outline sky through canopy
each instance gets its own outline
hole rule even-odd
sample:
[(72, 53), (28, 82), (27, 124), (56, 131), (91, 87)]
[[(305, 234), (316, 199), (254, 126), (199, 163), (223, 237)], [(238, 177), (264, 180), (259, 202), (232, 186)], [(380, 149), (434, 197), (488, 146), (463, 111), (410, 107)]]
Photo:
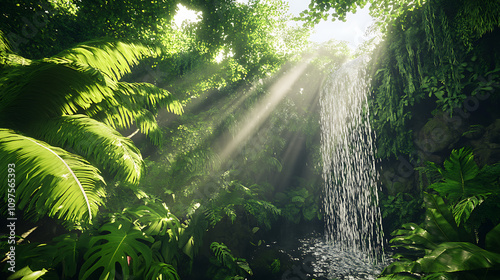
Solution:
[[(318, 43), (322, 43), (332, 39), (349, 42), (349, 46), (353, 48), (356, 47), (368, 38), (365, 34), (368, 27), (373, 23), (373, 19), (369, 14), (369, 4), (365, 8), (358, 10), (356, 14), (348, 13), (346, 22), (336, 21), (322, 21), (314, 27), (314, 32), (311, 37), (311, 41)], [(184, 20), (195, 21), (200, 13), (185, 8), (184, 6), (180, 5), (178, 12), (174, 19), (175, 23), (179, 26)], [(300, 12), (306, 10), (311, 0), (286, 0), (290, 6), (290, 11), (294, 16), (298, 16)], [(245, 0), (240, 0), (237, 2), (248, 2)]]

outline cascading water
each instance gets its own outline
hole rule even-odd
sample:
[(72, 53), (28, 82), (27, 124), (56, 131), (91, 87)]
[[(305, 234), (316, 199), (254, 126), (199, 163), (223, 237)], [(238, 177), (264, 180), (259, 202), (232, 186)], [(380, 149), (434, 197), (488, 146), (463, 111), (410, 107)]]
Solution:
[(369, 80), (366, 71), (368, 57), (360, 57), (345, 64), (330, 75), (325, 82), (320, 98), (321, 114), (321, 150), (323, 158), (323, 177), (325, 184), (325, 212), (327, 241), (338, 250), (358, 255), (366, 261), (373, 263), (383, 260), (383, 235), (380, 211), (378, 205), (377, 183), (378, 175), (375, 166), (373, 135), (369, 121), (368, 99), (369, 89)]

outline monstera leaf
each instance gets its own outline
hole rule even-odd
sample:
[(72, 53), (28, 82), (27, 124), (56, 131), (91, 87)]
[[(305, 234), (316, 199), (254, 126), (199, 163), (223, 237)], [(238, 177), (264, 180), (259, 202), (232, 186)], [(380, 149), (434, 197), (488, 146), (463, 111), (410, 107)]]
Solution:
[(136, 218), (143, 231), (144, 232), (149, 235), (158, 235), (162, 236), (167, 234), (172, 237), (177, 238), (178, 234), (178, 229), (181, 227), (179, 219), (173, 214), (169, 210), (165, 203), (160, 204), (162, 205), (152, 204), (147, 206), (143, 205), (130, 209), (126, 209), (125, 212)]
[(83, 265), (80, 272), (80, 279), (95, 279), (94, 272), (101, 268), (103, 269), (98, 279), (115, 279), (116, 274), (115, 267), (120, 266), (123, 277), (131, 275), (129, 260), (131, 259), (132, 272), (138, 272), (140, 267), (149, 267), (152, 261), (152, 250), (143, 242), (154, 242), (153, 238), (146, 235), (137, 227), (125, 220), (120, 222), (110, 223), (106, 224), (100, 228), (101, 235), (91, 238), (89, 245), (89, 249), (85, 255), (86, 260)]

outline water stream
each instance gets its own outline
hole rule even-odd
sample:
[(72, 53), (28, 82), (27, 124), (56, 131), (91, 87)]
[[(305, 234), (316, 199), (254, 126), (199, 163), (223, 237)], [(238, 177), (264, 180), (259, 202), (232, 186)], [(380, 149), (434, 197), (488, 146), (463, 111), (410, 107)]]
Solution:
[(369, 93), (369, 79), (366, 71), (367, 57), (360, 57), (345, 64), (329, 76), (325, 82), (320, 98), (321, 112), (321, 150), (323, 158), (323, 177), (325, 184), (325, 196), (324, 200), (326, 227), (326, 240), (331, 250), (343, 254), (343, 258), (350, 255), (363, 260), (369, 264), (384, 261), (382, 224), (380, 210), (378, 206), (377, 181), (378, 173), (375, 167), (375, 159), (374, 136), (369, 123), (368, 97)]

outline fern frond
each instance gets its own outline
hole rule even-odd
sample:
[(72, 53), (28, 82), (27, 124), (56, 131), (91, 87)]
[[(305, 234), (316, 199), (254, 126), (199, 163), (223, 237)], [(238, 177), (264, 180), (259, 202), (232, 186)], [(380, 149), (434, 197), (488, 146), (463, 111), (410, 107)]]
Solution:
[(13, 52), (12, 51), (10, 45), (4, 33), (0, 29), (0, 54), (7, 53)]
[(139, 150), (130, 139), (124, 137), (115, 130), (100, 122), (83, 115), (74, 115), (70, 116), (64, 116), (38, 124), (32, 131), (34, 135), (52, 145), (71, 149), (76, 153), (94, 162), (100, 167), (108, 171), (112, 174), (116, 174), (119, 178), (133, 184), (138, 184), (144, 173), (144, 163)]
[(132, 72), (130, 66), (137, 65), (140, 60), (146, 57), (156, 56), (160, 51), (138, 43), (103, 40), (103, 39), (86, 42), (78, 45), (70, 49), (68, 49), (52, 57), (66, 59), (86, 65), (98, 70), (106, 75), (115, 81), (120, 80), (123, 75)]
[[(91, 165), (84, 159), (59, 148), (51, 146), (41, 141), (18, 134), (11, 130), (5, 129), (0, 129), (0, 162), (1, 166), (15, 165), (15, 170), (8, 174), (8, 168), (0, 169), (0, 178), (4, 182), (11, 178), (14, 171), (17, 205), (20, 209), (33, 210), (39, 215), (47, 214), (52, 217), (60, 218), (77, 223), (86, 219), (90, 222), (93, 216), (97, 211), (102, 202), (103, 191), (100, 184), (105, 182), (99, 174), (99, 170)], [(4, 201), (7, 201), (7, 185), (3, 183), (0, 187)]]
[(28, 65), (31, 63), (31, 60), (22, 57), (13, 53), (10, 44), (2, 31), (0, 29), (0, 70), (3, 65), (7, 66), (11, 66)]

